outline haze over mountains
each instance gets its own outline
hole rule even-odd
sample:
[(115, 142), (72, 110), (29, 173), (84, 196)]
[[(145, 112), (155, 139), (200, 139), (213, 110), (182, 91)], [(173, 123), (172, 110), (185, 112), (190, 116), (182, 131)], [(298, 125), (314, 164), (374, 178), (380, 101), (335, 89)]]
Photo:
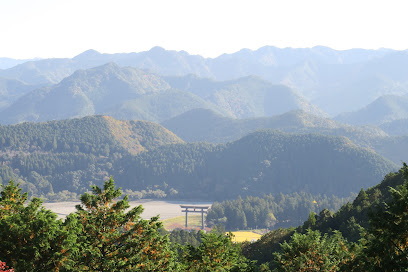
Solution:
[(161, 75), (174, 76), (180, 76), (194, 74), (200, 77), (225, 81), (247, 76), (256, 75), (274, 84), (283, 84), (298, 92), (324, 111), (331, 115), (335, 115), (345, 112), (355, 111), (367, 105), (382, 95), (391, 94), (403, 95), (408, 93), (406, 76), (408, 65), (407, 51), (398, 51), (386, 49), (374, 50), (355, 49), (340, 51), (321, 46), (301, 49), (291, 48), (282, 49), (270, 46), (266, 46), (254, 51), (245, 49), (232, 54), (225, 54), (213, 59), (190, 55), (186, 52), (168, 51), (158, 47), (154, 47), (149, 51), (137, 53), (107, 54), (101, 54), (93, 50), (89, 50), (71, 59), (48, 59), (28, 62), (0, 71), (0, 77), (12, 79), (19, 79), (27, 84), (44, 85), (56, 84), (79, 69), (87, 69), (113, 62), (121, 66), (130, 66), (141, 69), (145, 69)]
[[(154, 74), (130, 67), (120, 67), (112, 62), (95, 68), (77, 71), (57, 84), (37, 89), (24, 95), (7, 108), (0, 112), (1, 123), (7, 124), (28, 121), (42, 121), (80, 117), (96, 114), (107, 114), (122, 119), (134, 119), (154, 121), (162, 121), (195, 108), (208, 108), (227, 116), (238, 117), (251, 117), (270, 116), (283, 113), (295, 109), (300, 109), (317, 114), (324, 114), (291, 89), (282, 85), (274, 85), (258, 77), (248, 77), (222, 82), (217, 82), (205, 79), (198, 79), (194, 77), (164, 78)], [(188, 87), (193, 84), (198, 85), (198, 88)], [(205, 82), (205, 87), (200, 84)]]
[[(408, 57), (405, 51), (360, 49), (339, 51), (324, 47), (300, 49), (287, 48), (283, 49), (267, 46), (254, 51), (244, 49), (233, 54), (225, 54), (213, 59), (190, 55), (186, 52), (167, 51), (159, 47), (141, 53), (104, 54), (89, 50), (71, 59), (49, 59), (29, 61), (0, 71), (0, 124), (6, 124), (60, 120), (65, 124), (75, 124), (66, 119), (95, 121), (104, 135), (108, 134), (98, 115), (111, 116), (109, 131), (113, 130), (127, 144), (120, 149), (108, 139), (98, 140), (85, 150), (79, 147), (80, 137), (62, 147), (58, 143), (66, 137), (51, 131), (46, 142), (39, 140), (42, 136), (33, 136), (31, 146), (42, 148), (27, 149), (27, 153), (21, 153), (21, 146), (12, 144), (19, 141), (12, 128), (31, 134), (38, 133), (24, 131), (27, 124), (0, 127), (5, 130), (2, 156), (6, 170), (30, 184), (44, 180), (58, 180), (55, 190), (70, 190), (76, 192), (86, 188), (86, 184), (74, 185), (70, 184), (80, 176), (95, 181), (102, 175), (114, 174), (131, 189), (183, 197), (182, 189), (190, 180), (195, 182), (190, 193), (205, 198), (212, 194), (221, 196), (237, 177), (233, 176), (231, 162), (243, 169), (241, 189), (230, 194), (231, 198), (243, 193), (257, 193), (261, 190), (292, 192), (277, 180), (294, 180), (293, 188), (308, 189), (329, 178), (329, 173), (337, 173), (333, 165), (343, 165), (361, 180), (343, 196), (371, 183), (369, 179), (363, 181), (363, 175), (376, 180), (407, 159), (408, 134), (404, 124), (408, 117), (406, 98), (408, 94)], [(140, 136), (133, 129), (135, 119), (159, 123), (170, 131), (157, 124), (143, 126), (152, 134), (150, 142), (158, 141), (164, 145), (147, 148), (131, 143)], [(307, 159), (307, 153), (312, 159), (308, 167), (314, 169), (324, 167), (331, 170), (322, 176), (284, 166), (303, 164), (297, 158)], [(26, 170), (21, 161), (37, 161), (49, 156), (48, 166), (32, 165)], [(73, 159), (77, 151), (87, 169), (74, 167)], [(157, 135), (174, 134), (175, 141), (164, 141)], [(200, 195), (199, 190), (214, 185), (215, 189), (206, 195)], [(50, 126), (59, 126), (57, 121), (33, 128), (40, 131)], [(273, 154), (253, 153), (248, 148), (260, 151), (270, 149)], [(330, 185), (327, 192), (333, 193), (342, 188)], [(250, 182), (263, 179), (267, 182), (261, 186)], [(104, 159), (105, 154), (116, 154), (114, 158)], [(272, 165), (269, 170), (264, 167), (267, 160)], [(256, 162), (245, 161), (248, 154)], [(308, 176), (304, 185), (299, 179)], [(289, 157), (283, 150), (292, 150)], [(66, 163), (69, 167), (61, 167), (60, 162)], [(375, 177), (367, 173), (378, 171)], [(297, 173), (286, 177), (285, 172)], [(346, 182), (336, 178), (336, 183)], [(244, 157), (238, 162), (235, 157)], [(360, 170), (353, 169), (359, 164)], [(224, 168), (232, 171), (221, 172)], [(347, 160), (356, 164), (346, 164)], [(258, 132), (265, 129), (275, 130)]]
[(385, 95), (378, 98), (373, 102), (358, 111), (345, 113), (338, 115), (335, 119), (339, 121), (358, 125), (365, 124), (380, 125), (384, 123), (402, 119), (408, 118), (408, 95), (404, 96), (392, 95)]

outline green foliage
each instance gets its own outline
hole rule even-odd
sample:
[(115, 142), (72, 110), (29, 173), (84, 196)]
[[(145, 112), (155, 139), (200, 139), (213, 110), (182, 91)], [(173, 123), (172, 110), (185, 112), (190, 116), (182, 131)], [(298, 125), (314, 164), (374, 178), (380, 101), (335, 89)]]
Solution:
[(290, 241), (281, 244), (281, 251), (274, 253), (274, 263), (276, 267), (275, 271), (291, 271), (295, 272), (318, 271), (325, 271), (329, 272), (334, 271), (340, 271), (340, 266), (348, 262), (352, 259), (353, 255), (350, 250), (350, 246), (344, 238), (342, 237), (340, 232), (336, 232), (332, 235), (324, 234), (323, 237), (319, 231), (313, 231), (309, 229), (304, 235), (296, 232), (292, 235)]
[(81, 248), (78, 261), (82, 271), (123, 271), (127, 270), (136, 271), (169, 271), (175, 268), (175, 264), (173, 260), (172, 252), (169, 247), (168, 238), (160, 235), (159, 230), (162, 224), (158, 222), (158, 217), (154, 217), (149, 220), (143, 220), (140, 216), (143, 210), (142, 206), (138, 206), (128, 211), (129, 205), (127, 195), (122, 200), (114, 201), (123, 194), (120, 189), (116, 189), (112, 178), (105, 182), (103, 189), (96, 186), (92, 186), (92, 194), (85, 193), (81, 198), (81, 205), (77, 206), (77, 216), (82, 228), (82, 233), (79, 237)]
[(253, 243), (248, 243), (244, 244), (242, 251), (243, 255), (247, 258), (251, 260), (256, 260), (260, 264), (267, 264), (272, 261), (273, 253), (279, 251), (280, 247), (280, 244), (289, 239), (294, 232), (293, 228), (286, 229), (278, 228), (280, 229), (273, 230), (265, 234), (258, 240)]
[(304, 233), (308, 227), (312, 228), (314, 230), (319, 230), (323, 233), (329, 232), (332, 230), (338, 230), (350, 241), (356, 242), (362, 238), (363, 230), (369, 228), (369, 214), (373, 207), (384, 207), (384, 203), (390, 202), (392, 195), (389, 190), (389, 187), (396, 187), (402, 185), (404, 182), (404, 173), (406, 169), (405, 163), (402, 168), (396, 173), (390, 173), (386, 175), (381, 183), (366, 190), (361, 189), (358, 195), (352, 203), (348, 203), (344, 205), (334, 214), (329, 214), (323, 211), (316, 215), (316, 225), (311, 226), (307, 221), (301, 228)]
[(200, 245), (201, 241), (201, 233), (200, 231), (194, 232), (195, 231), (190, 231), (179, 229), (175, 229), (177, 230), (172, 230), (169, 234), (169, 238), (171, 243), (175, 244), (186, 245), (190, 245), (194, 247), (196, 247)]
[(234, 244), (231, 240), (231, 233), (227, 236), (224, 234), (219, 234), (212, 232), (207, 234), (201, 233), (201, 244), (197, 247), (189, 245), (183, 248), (182, 257), (185, 271), (195, 271), (199, 272), (210, 271), (252, 271), (255, 269), (253, 264), (241, 255), (241, 249), (238, 244)]
[(67, 220), (64, 224), (61, 220), (57, 220), (56, 214), (41, 207), (42, 203), (40, 199), (34, 198), (26, 206), (27, 193), (21, 194), (21, 189), (11, 181), (7, 186), (3, 186), (0, 199), (0, 242), (0, 254), (1, 258), (18, 271), (57, 271), (60, 269), (68, 268), (72, 263), (72, 257), (77, 251), (76, 236), (79, 230), (75, 226), (75, 219)]
[(395, 188), (390, 188), (391, 200), (382, 207), (378, 207), (376, 211), (373, 211), (370, 215), (370, 226), (368, 229), (368, 236), (363, 250), (357, 261), (355, 266), (368, 271), (407, 271), (408, 263), (408, 251), (407, 247), (408, 241), (408, 180), (408, 167), (405, 163), (402, 170), (405, 179), (405, 183)]
[[(177, 136), (157, 124), (141, 121), (119, 121), (110, 117), (95, 116), (78, 119), (55, 121), (44, 123), (26, 123), (10, 126), (0, 126), (0, 180), (18, 180), (22, 188), (32, 196), (37, 196), (49, 200), (66, 199), (65, 195), (70, 195), (82, 193), (88, 189), (91, 183), (98, 184), (102, 180), (122, 169), (114, 169), (115, 162), (125, 156), (156, 148), (161, 145), (165, 144), (182, 142)], [(60, 195), (64, 191), (69, 191), (65, 194)]]
[(176, 190), (179, 198), (194, 198), (222, 200), (234, 198), (238, 196), (257, 196), (267, 193), (277, 194), (304, 191), (314, 195), (323, 194), (345, 197), (358, 190), (362, 187), (367, 187), (375, 184), (375, 180), (379, 180), (387, 173), (398, 168), (395, 164), (368, 150), (356, 147), (352, 142), (345, 138), (307, 134), (290, 134), (273, 131), (258, 131), (232, 143), (217, 146), (202, 143), (162, 146), (148, 152), (142, 153), (134, 157), (124, 157), (119, 161), (116, 168), (122, 167), (123, 171), (118, 174), (119, 184), (125, 188), (139, 191), (157, 187), (165, 182), (169, 187)]
[(296, 226), (300, 225), (307, 219), (307, 215), (312, 212), (317, 212), (324, 207), (335, 211), (352, 198), (341, 198), (334, 196), (330, 197), (319, 195), (314, 196), (308, 193), (300, 192), (301, 193), (281, 194), (274, 196), (271, 194), (260, 197), (249, 196), (244, 199), (240, 198), (233, 200), (227, 200), (220, 203), (214, 202), (211, 208), (208, 212), (206, 219), (208, 225), (220, 224), (224, 225), (227, 230), (266, 228), (274, 228)]

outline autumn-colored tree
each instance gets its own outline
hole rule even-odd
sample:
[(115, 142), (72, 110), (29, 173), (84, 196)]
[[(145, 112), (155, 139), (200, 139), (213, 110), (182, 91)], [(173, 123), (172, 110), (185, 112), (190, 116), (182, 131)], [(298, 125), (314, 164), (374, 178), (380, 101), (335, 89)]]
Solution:
[[(71, 255), (75, 250), (76, 237), (75, 228), (71, 226), (69, 228), (61, 220), (57, 220), (56, 214), (42, 207), (42, 201), (37, 198), (32, 199), (29, 203), (25, 205), (27, 198), (27, 193), (22, 194), (20, 187), (10, 180), (8, 185), (2, 187), (0, 198), (0, 255), (3, 261), (12, 266), (17, 271), (58, 271), (65, 266), (69, 266), (71, 259)], [(68, 220), (69, 224), (76, 223), (72, 220)]]
[(111, 177), (110, 180), (106, 181), (102, 190), (97, 186), (91, 186), (93, 193), (86, 193), (81, 196), (81, 205), (77, 205), (77, 216), (82, 229), (82, 235), (79, 237), (80, 241), (81, 249), (78, 260), (78, 266), (81, 271), (171, 271), (178, 269), (167, 237), (160, 234), (159, 229), (162, 224), (158, 221), (158, 217), (154, 217), (149, 220), (143, 220), (140, 216), (143, 210), (142, 206), (138, 206), (127, 211), (130, 207), (127, 195), (121, 200), (116, 201), (122, 194), (121, 190), (115, 188), (114, 180)]
[(14, 272), (14, 269), (8, 267), (4, 261), (3, 263), (0, 259), (0, 272)]

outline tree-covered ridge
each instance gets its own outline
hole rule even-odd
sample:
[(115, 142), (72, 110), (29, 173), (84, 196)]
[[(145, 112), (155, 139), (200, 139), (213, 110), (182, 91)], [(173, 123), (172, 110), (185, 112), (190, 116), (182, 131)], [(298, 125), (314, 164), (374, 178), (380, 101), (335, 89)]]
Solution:
[(400, 119), (392, 121), (382, 123), (380, 126), (384, 131), (391, 135), (399, 136), (408, 135), (408, 118), (404, 118), (406, 119)]
[(345, 204), (338, 212), (334, 213), (326, 209), (322, 210), (319, 214), (311, 213), (303, 225), (296, 228), (273, 230), (254, 243), (244, 245), (243, 252), (246, 257), (266, 266), (275, 271), (327, 271), (405, 271), (408, 263), (407, 258), (408, 254), (406, 248), (407, 238), (407, 218), (406, 211), (408, 207), (408, 166), (404, 163), (402, 168), (397, 172), (388, 174), (381, 183), (366, 190), (362, 189), (353, 202)]
[(218, 199), (234, 198), (240, 195), (244, 197), (248, 195), (258, 196), (268, 193), (287, 193), (303, 191), (315, 194), (333, 194), (339, 196), (348, 196), (352, 192), (356, 192), (362, 187), (372, 186), (374, 181), (379, 179), (387, 173), (398, 168), (395, 164), (366, 149), (359, 148), (346, 138), (308, 134), (290, 134), (266, 130), (253, 133), (237, 141), (224, 145), (215, 146), (203, 143), (163, 146), (131, 158), (124, 158), (118, 163), (123, 169), (118, 177), (121, 186), (135, 190), (141, 190), (147, 187), (172, 188), (179, 192), (179, 196), (189, 198)]
[(389, 188), (395, 188), (404, 184), (406, 177), (407, 168), (404, 163), (404, 167), (397, 172), (386, 175), (381, 183), (367, 189), (361, 189), (359, 193), (353, 202), (348, 203), (340, 208), (336, 213), (328, 212), (326, 209), (315, 215), (315, 222), (306, 222), (303, 227), (304, 229), (310, 227), (327, 233), (330, 230), (340, 230), (346, 238), (352, 241), (357, 241), (360, 237), (360, 232), (361, 228), (369, 228), (369, 215), (377, 206), (384, 207), (384, 203), (389, 202), (392, 196)]
[(357, 111), (344, 113), (337, 116), (335, 119), (343, 122), (353, 124), (365, 124), (380, 125), (387, 122), (408, 118), (408, 96), (404, 95), (385, 95), (378, 98), (374, 101), (365, 107)]
[(233, 200), (227, 200), (220, 203), (216, 202), (212, 204), (211, 208), (208, 212), (206, 219), (208, 225), (222, 225), (228, 230), (273, 228), (274, 229), (284, 227), (294, 227), (303, 223), (311, 211), (316, 213), (325, 208), (336, 212), (341, 206), (351, 199), (351, 197), (345, 198), (341, 198), (334, 196), (329, 197), (325, 195), (313, 195), (309, 193), (302, 192), (290, 193), (292, 194), (266, 195), (259, 197), (249, 196), (245, 198), (240, 198)]
[(164, 144), (183, 143), (177, 136), (159, 125), (143, 121), (120, 121), (106, 116), (90, 116), (85, 118), (39, 123), (25, 123), (16, 125), (0, 126), (0, 160), (1, 164), (0, 177), (4, 183), (11, 179), (19, 180), (25, 190), (37, 196), (50, 194), (49, 198), (53, 198), (54, 194), (66, 190), (75, 193), (80, 193), (87, 189), (90, 183), (98, 181), (108, 177), (114, 170), (112, 166), (119, 158), (140, 152), (150, 150)]
[[(341, 123), (328, 118), (321, 117), (310, 114), (303, 111), (293, 111), (271, 117), (240, 119), (235, 119), (222, 116), (210, 110), (204, 109), (196, 109), (162, 122), (162, 125), (175, 133), (185, 141), (190, 142), (204, 141), (214, 143), (224, 143), (237, 140), (245, 136), (250, 133), (260, 129), (274, 129), (291, 133), (312, 133), (335, 136), (343, 136), (348, 138), (354, 143), (359, 146), (371, 149), (382, 156), (398, 164), (408, 159), (406, 152), (407, 140), (407, 136), (390, 136), (381, 129), (374, 126), (355, 126)], [(403, 122), (400, 130), (403, 130)]]
[(248, 118), (272, 116), (294, 110), (302, 110), (316, 115), (325, 116), (323, 112), (315, 106), (308, 102), (304, 97), (294, 90), (286, 86), (279, 84), (274, 84), (257, 76), (248, 76), (232, 80), (221, 81), (199, 78), (193, 75), (189, 75), (182, 77), (165, 77), (166, 81), (174, 88), (185, 90), (190, 92), (214, 104), (219, 108), (228, 113), (228, 115), (237, 118)]
[(183, 142), (178, 137), (171, 132), (156, 124), (143, 121), (120, 121), (107, 116), (88, 116), (90, 117), (78, 118), (69, 120), (53, 121), (41, 123), (24, 123), (16, 125), (0, 126), (0, 149), (4, 152), (10, 151), (31, 152), (46, 152), (51, 151), (55, 153), (68, 152), (76, 152), (107, 156), (110, 152), (122, 152), (126, 151), (135, 153), (154, 148), (162, 144), (179, 143)]
[(223, 116), (207, 109), (195, 109), (162, 122), (162, 125), (174, 132), (185, 141), (190, 142), (204, 141), (215, 143), (224, 143), (239, 139), (249, 133), (261, 129), (274, 129), (286, 132), (299, 133), (315, 133), (336, 136), (344, 136), (350, 139), (355, 143), (362, 146), (367, 147), (371, 146), (372, 141), (388, 137), (387, 133), (376, 127), (372, 126), (354, 126), (340, 123), (331, 119), (311, 114), (300, 110), (292, 111), (271, 117), (254, 118), (244, 119), (235, 119)]
[[(2, 165), (1, 175), (3, 182), (13, 178), (21, 183), (24, 189), (33, 194), (51, 199), (59, 198), (61, 191), (66, 195), (79, 194), (85, 191), (91, 183), (96, 183), (112, 175), (117, 177), (118, 184), (127, 190), (129, 195), (137, 199), (141, 197), (158, 197), (212, 199), (234, 198), (239, 196), (287, 193), (303, 191), (314, 194), (332, 194), (343, 197), (364, 187), (371, 186), (373, 181), (397, 167), (369, 150), (359, 148), (346, 138), (307, 134), (289, 134), (273, 131), (258, 131), (230, 144), (213, 145), (205, 143), (185, 144), (175, 135), (157, 124), (141, 121), (118, 121), (110, 117), (94, 116), (85, 118), (33, 124), (27, 123), (0, 127), (0, 161)], [(344, 182), (350, 187), (342, 186)], [(317, 166), (320, 170), (315, 172)]]

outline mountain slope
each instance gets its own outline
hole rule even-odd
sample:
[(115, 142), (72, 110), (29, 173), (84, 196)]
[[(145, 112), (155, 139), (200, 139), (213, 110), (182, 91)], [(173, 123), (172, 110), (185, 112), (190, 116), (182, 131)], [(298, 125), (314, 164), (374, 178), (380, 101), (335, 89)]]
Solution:
[(36, 88), (36, 86), (29, 85), (17, 80), (10, 79), (0, 78), (0, 111), (10, 105), (23, 95)]
[(385, 122), (390, 121), (401, 119), (408, 118), (408, 96), (387, 95), (380, 97), (365, 107), (355, 112), (345, 113), (338, 116), (335, 119), (342, 122), (353, 124), (372, 124), (379, 125)]
[(314, 115), (300, 110), (288, 112), (277, 116), (260, 118), (240, 119), (227, 118), (209, 110), (203, 109), (197, 109), (185, 113), (162, 122), (162, 125), (175, 133), (187, 142), (204, 141), (215, 143), (227, 142), (239, 139), (249, 133), (259, 129), (275, 129), (287, 132), (302, 133), (317, 133), (326, 135), (343, 136), (350, 138), (355, 143), (362, 146), (370, 146), (370, 141), (387, 137), (388, 135), (380, 129), (375, 127), (360, 127), (343, 124), (330, 119)]
[(130, 156), (168, 144), (183, 143), (177, 136), (159, 125), (143, 121), (120, 121), (104, 116), (92, 116), (79, 119), (52, 121), (44, 123), (28, 123), (6, 126), (0, 126), (0, 160), (2, 165), (10, 168), (13, 172), (5, 171), (0, 178), (4, 181), (11, 177), (18, 181), (32, 194), (54, 197), (54, 193), (68, 190), (74, 193), (78, 193), (88, 189), (90, 183), (98, 184), (114, 173), (115, 169), (111, 166), (123, 156)]
[[(80, 117), (96, 114), (109, 114), (119, 118), (130, 119), (136, 118), (154, 121), (161, 120), (182, 113), (182, 110), (189, 110), (195, 107), (206, 107), (216, 109), (214, 106), (204, 101), (195, 95), (172, 90), (166, 82), (158, 76), (128, 67), (122, 68), (115, 64), (111, 63), (102, 66), (86, 70), (80, 70), (63, 80), (58, 84), (35, 90), (23, 96), (12, 105), (0, 112), (2, 123), (8, 124), (26, 121), (42, 121)], [(151, 99), (155, 107), (146, 107), (146, 99)], [(158, 114), (157, 109), (162, 110)]]
[(399, 136), (408, 135), (408, 118), (404, 119), (400, 119), (383, 123), (380, 126), (381, 130), (382, 129), (386, 132), (391, 135)]
[(7, 124), (28, 121), (40, 121), (55, 120), (98, 114), (108, 114), (116, 118), (125, 119), (140, 119), (152, 121), (162, 121), (196, 108), (202, 108), (211, 109), (226, 116), (242, 118), (250, 117), (269, 116), (280, 114), (289, 110), (300, 109), (317, 114), (324, 115), (319, 109), (312, 105), (294, 91), (282, 85), (274, 85), (257, 77), (247, 77), (231, 81), (219, 82), (193, 76), (181, 77), (162, 77), (130, 67), (120, 67), (112, 62), (102, 66), (86, 70), (80, 70), (55, 85), (37, 89), (25, 95), (0, 113), (2, 123)]
[(288, 87), (281, 85), (276, 85), (255, 76), (250, 76), (228, 81), (216, 81), (209, 79), (203, 79), (193, 75), (189, 75), (184, 77), (165, 77), (166, 81), (173, 87), (191, 92), (216, 105), (225, 111), (230, 113), (231, 116), (238, 118), (243, 118), (271, 116), (298, 109), (318, 115), (326, 115), (300, 95)]
[(123, 167), (119, 179), (126, 182), (120, 185), (137, 191), (149, 187), (162, 186), (164, 180), (168, 187), (175, 188), (181, 198), (224, 199), (247, 195), (261, 195), (265, 193), (286, 193), (304, 191), (316, 194), (322, 193), (340, 196), (347, 196), (352, 192), (356, 192), (362, 187), (369, 187), (382, 176), (391, 171), (396, 169), (396, 165), (373, 152), (357, 147), (347, 138), (307, 134), (289, 134), (273, 131), (259, 131), (251, 134), (230, 144), (215, 146), (206, 143), (177, 145), (160, 147), (150, 152), (144, 153), (132, 158), (126, 158), (118, 164)]

